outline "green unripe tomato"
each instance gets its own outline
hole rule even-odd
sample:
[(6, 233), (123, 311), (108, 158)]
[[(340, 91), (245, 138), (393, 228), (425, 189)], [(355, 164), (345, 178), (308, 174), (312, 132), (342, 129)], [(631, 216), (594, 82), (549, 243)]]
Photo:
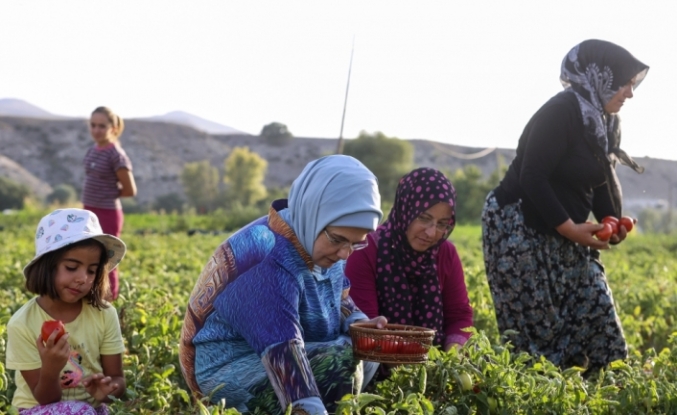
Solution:
[(462, 390), (467, 391), (471, 390), (473, 386), (473, 384), (471, 376), (467, 373), (462, 373), (459, 375), (459, 379)]

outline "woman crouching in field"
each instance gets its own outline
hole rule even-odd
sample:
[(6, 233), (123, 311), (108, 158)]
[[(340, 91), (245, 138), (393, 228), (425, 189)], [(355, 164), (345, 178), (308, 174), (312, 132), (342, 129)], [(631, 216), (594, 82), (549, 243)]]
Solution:
[[(190, 297), (180, 343), (180, 357), (183, 374), (194, 393), (210, 396), (213, 403), (225, 398), (226, 405), (245, 413), (259, 407), (265, 413), (283, 413), (291, 404), (293, 413), (323, 414), (333, 410), (336, 402), (346, 393), (359, 393), (376, 371), (377, 363), (354, 361), (348, 330), (350, 323), (369, 318), (355, 307), (347, 292), (348, 283), (344, 275), (344, 261), (353, 251), (366, 247), (366, 234), (375, 229), (382, 216), (376, 178), (365, 166), (352, 157), (337, 155), (322, 158), (309, 163), (292, 185), (288, 200), (273, 201), (268, 215), (244, 227), (219, 246), (205, 267)], [(386, 317), (377, 317), (373, 320), (380, 328), (386, 325)]]

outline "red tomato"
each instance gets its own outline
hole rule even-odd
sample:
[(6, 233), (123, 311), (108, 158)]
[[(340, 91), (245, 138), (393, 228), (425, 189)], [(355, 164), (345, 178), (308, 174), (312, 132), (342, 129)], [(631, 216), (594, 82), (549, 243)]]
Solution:
[(409, 341), (405, 340), (401, 342), (400, 348), (400, 352), (404, 354), (422, 354), (427, 353), (427, 348), (420, 343), (416, 341)]
[(395, 354), (400, 353), (401, 349), (401, 344), (404, 340), (400, 336), (390, 335), (386, 335), (377, 341), (375, 349), (380, 352), (386, 354)]
[(612, 234), (614, 235), (618, 233), (619, 224), (619, 220), (617, 218), (610, 216), (608, 216), (602, 219), (602, 224), (608, 224), (611, 226), (612, 230)]
[(43, 342), (46, 342), (50, 336), (54, 331), (58, 331), (54, 341), (58, 341), (62, 335), (66, 333), (65, 327), (62, 321), (58, 320), (48, 320), (43, 323), (41, 330), (41, 334)]
[(636, 220), (628, 216), (624, 216), (620, 219), (619, 224), (623, 226), (624, 226), (627, 232), (630, 232), (633, 228), (636, 221)]
[(608, 241), (612, 235), (613, 233), (612, 227), (609, 223), (605, 223), (603, 229), (600, 230), (595, 233), (595, 235), (599, 241)]
[(360, 337), (357, 342), (357, 349), (361, 351), (370, 351), (374, 349), (376, 345), (376, 341), (372, 338), (368, 337)]

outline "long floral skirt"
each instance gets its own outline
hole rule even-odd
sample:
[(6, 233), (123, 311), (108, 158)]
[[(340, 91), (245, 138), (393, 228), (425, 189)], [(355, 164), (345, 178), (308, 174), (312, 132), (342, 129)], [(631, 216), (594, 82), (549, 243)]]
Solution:
[(613, 361), (627, 357), (627, 346), (602, 264), (599, 260), (599, 251), (578, 245), (565, 238), (538, 233), (525, 225), (520, 201), (500, 208), (492, 192), (487, 197), (482, 216), (482, 236), (486, 273), (494, 303), (499, 331), (514, 330), (517, 334), (506, 336), (517, 352), (524, 351), (536, 356), (543, 356), (560, 367), (582, 366), (595, 371)]

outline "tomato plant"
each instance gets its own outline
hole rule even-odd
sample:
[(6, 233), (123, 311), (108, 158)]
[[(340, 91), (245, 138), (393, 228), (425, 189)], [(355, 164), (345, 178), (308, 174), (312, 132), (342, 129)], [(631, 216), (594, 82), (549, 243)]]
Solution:
[(357, 342), (357, 349), (361, 351), (366, 351), (364, 352), (370, 351), (374, 349), (376, 345), (376, 341), (372, 338), (368, 337), (360, 337)]
[(53, 332), (57, 331), (56, 338), (55, 336), (54, 342), (56, 342), (66, 333), (64, 325), (62, 321), (58, 320), (48, 320), (43, 323), (41, 330), (41, 334), (43, 342), (46, 342), (50, 336)]
[[(481, 228), (462, 225), (454, 230), (454, 243), (463, 249), (463, 263), (470, 300), (474, 307), (474, 332), (464, 347), (444, 352), (434, 346), (429, 349), (429, 361), (421, 365), (405, 364), (395, 367), (388, 378), (370, 383), (371, 391), (347, 398), (356, 405), (353, 413), (431, 413), (495, 414), (499, 413), (608, 415), (612, 414), (675, 413), (677, 389), (677, 314), (677, 247), (674, 234), (645, 234), (641, 232), (602, 254), (611, 287), (627, 287), (614, 291), (616, 305), (631, 352), (626, 360), (611, 363), (604, 374), (583, 377), (577, 370), (563, 370), (547, 361), (510, 350), (501, 342), (483, 263)], [(122, 238), (130, 248), (120, 267), (120, 297), (113, 305), (117, 310), (126, 349), (122, 361), (128, 389), (123, 398), (110, 404), (110, 412), (118, 415), (183, 414), (236, 415), (238, 410), (225, 408), (227, 403), (211, 403), (205, 398), (194, 400), (181, 373), (178, 358), (178, 345), (189, 295), (196, 280), (213, 251), (226, 237), (222, 234), (185, 235), (188, 228), (221, 229), (219, 221), (207, 215), (134, 215), (126, 215)], [(34, 227), (45, 212), (26, 212), (0, 216), (4, 244), (0, 262), (0, 352), (0, 414), (17, 412), (10, 404), (16, 387), (13, 380), (14, 373), (4, 366), (7, 335), (6, 324), (12, 314), (34, 296), (25, 289), (21, 266), (34, 255)], [(386, 351), (397, 343), (397, 348), (404, 349), (409, 339), (387, 340)], [(182, 232), (176, 231), (179, 221), (186, 225)], [(467, 386), (465, 372), (473, 384), (468, 392)], [(373, 353), (382, 349), (375, 339)], [(258, 409), (252, 408), (252, 413), (265, 413)]]
[(608, 223), (604, 223), (603, 228), (595, 233), (596, 237), (601, 241), (608, 241), (611, 237), (613, 234), (613, 230), (610, 224)]

